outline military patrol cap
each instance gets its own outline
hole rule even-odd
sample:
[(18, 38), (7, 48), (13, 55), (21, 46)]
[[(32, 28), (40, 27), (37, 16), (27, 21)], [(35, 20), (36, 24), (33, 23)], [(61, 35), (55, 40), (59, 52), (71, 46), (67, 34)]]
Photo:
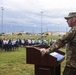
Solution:
[(63, 18), (67, 19), (71, 18), (76, 17), (76, 12), (73, 12), (69, 13), (70, 14), (66, 17)]

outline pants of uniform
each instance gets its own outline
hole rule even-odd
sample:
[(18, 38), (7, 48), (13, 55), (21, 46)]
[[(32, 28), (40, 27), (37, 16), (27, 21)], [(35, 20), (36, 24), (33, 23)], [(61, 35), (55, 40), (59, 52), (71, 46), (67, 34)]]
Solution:
[(63, 72), (63, 75), (76, 75), (76, 68), (72, 67), (68, 67), (66, 66)]

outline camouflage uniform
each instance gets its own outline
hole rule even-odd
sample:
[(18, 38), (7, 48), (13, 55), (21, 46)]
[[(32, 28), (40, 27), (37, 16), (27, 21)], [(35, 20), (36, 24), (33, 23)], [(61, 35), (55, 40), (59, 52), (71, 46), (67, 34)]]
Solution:
[[(66, 45), (67, 45), (66, 50), (66, 66), (64, 70), (63, 75), (76, 75), (76, 25), (75, 27), (71, 28), (69, 32), (66, 33), (66, 35), (64, 35), (61, 39), (57, 40), (57, 42), (52, 45), (49, 50), (48, 52), (47, 50), (48, 53), (63, 46)], [(68, 72), (68, 70), (69, 70), (69, 71)]]

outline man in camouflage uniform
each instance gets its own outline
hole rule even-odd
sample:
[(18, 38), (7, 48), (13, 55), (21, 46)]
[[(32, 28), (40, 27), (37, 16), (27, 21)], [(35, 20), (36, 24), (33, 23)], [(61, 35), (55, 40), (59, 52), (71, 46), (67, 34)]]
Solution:
[(69, 27), (70, 27), (72, 28), (68, 31), (70, 32), (68, 32), (63, 36), (62, 37), (62, 38), (57, 40), (57, 42), (55, 42), (52, 46), (51, 45), (49, 49), (45, 50), (46, 49), (41, 50), (41, 54), (44, 55), (45, 53), (49, 53), (56, 49), (58, 49), (65, 45), (67, 46), (66, 49), (66, 65), (64, 69), (63, 75), (76, 75), (76, 12), (70, 12), (72, 13), (68, 13), (70, 14), (66, 17), (65, 18), (67, 22)]

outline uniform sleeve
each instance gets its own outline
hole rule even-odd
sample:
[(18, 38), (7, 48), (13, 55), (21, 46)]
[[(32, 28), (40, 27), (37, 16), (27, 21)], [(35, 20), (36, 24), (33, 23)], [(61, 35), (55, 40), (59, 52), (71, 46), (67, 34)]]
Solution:
[(58, 49), (62, 47), (68, 42), (72, 40), (75, 34), (76, 33), (74, 29), (72, 29), (63, 36), (62, 37), (62, 38), (57, 40), (52, 46), (50, 46), (49, 50), (46, 52), (50, 52), (56, 49)]
[(74, 29), (72, 29), (64, 35), (61, 39), (64, 43), (70, 42), (76, 34), (76, 30)]

